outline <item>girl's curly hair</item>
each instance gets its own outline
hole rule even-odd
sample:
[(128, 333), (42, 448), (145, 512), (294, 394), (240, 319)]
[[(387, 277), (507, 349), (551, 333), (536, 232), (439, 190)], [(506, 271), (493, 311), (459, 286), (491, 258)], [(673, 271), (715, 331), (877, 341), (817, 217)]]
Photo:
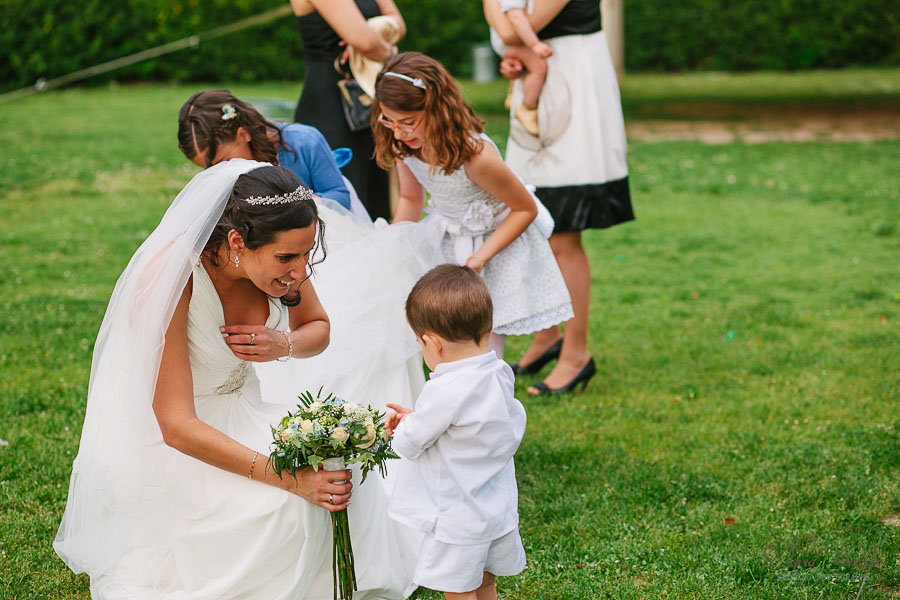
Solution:
[[(375, 142), (375, 157), (379, 166), (386, 169), (393, 165), (394, 160), (420, 155), (420, 150), (410, 148), (395, 139), (391, 130), (378, 124), (382, 106), (400, 112), (424, 111), (425, 138), (433, 168), (438, 168), (446, 175), (458, 169), (475, 154), (481, 151), (484, 142), (477, 136), (483, 132), (483, 121), (477, 118), (472, 108), (464, 101), (458, 86), (445, 67), (435, 60), (419, 52), (405, 52), (396, 55), (388, 60), (376, 79), (375, 88), (376, 95), (372, 113), (372, 129)], [(384, 77), (387, 72), (397, 73), (422, 81), (425, 90), (402, 78), (390, 76)]]

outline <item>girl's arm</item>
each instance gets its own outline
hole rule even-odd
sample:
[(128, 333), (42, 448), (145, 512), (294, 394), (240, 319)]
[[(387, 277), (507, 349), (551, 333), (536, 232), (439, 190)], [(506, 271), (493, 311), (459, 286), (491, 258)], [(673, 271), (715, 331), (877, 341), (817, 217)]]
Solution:
[[(195, 410), (188, 344), (187, 321), (191, 290), (190, 282), (181, 297), (167, 331), (153, 403), (153, 409), (166, 444), (209, 465), (246, 477), (286, 490), (330, 511), (346, 509), (352, 484), (335, 484), (334, 481), (349, 480), (349, 471), (328, 472), (321, 470), (317, 473), (308, 467), (297, 471), (297, 479), (284, 472), (282, 479), (266, 465), (268, 456), (264, 451), (257, 453), (199, 419)], [(334, 504), (329, 503), (329, 494), (333, 494)]]
[(293, 358), (301, 358), (314, 356), (322, 352), (328, 345), (330, 336), (330, 322), (315, 292), (310, 279), (306, 279), (300, 286), (302, 301), (298, 306), (289, 308), (290, 336), (290, 344), (284, 333), (263, 326), (251, 325), (229, 325), (221, 328), (222, 333), (226, 335), (225, 342), (239, 359), (254, 362), (266, 362), (285, 357), (290, 351)]
[(291, 0), (291, 5), (295, 14), (301, 17), (314, 11), (319, 13), (345, 43), (355, 48), (368, 58), (382, 62), (391, 56), (391, 47), (373, 30), (367, 25), (366, 20), (353, 0)]
[(510, 207), (511, 211), (497, 229), (488, 237), (480, 248), (466, 261), (466, 265), (479, 272), (487, 262), (525, 231), (537, 215), (537, 207), (531, 195), (519, 179), (502, 160), (493, 146), (488, 143), (484, 143), (482, 150), (471, 158), (465, 165), (466, 173), (471, 180)]
[(397, 167), (400, 192), (400, 197), (393, 218), (393, 223), (408, 221), (418, 222), (421, 218), (425, 203), (425, 190), (407, 166), (400, 160), (394, 161)]

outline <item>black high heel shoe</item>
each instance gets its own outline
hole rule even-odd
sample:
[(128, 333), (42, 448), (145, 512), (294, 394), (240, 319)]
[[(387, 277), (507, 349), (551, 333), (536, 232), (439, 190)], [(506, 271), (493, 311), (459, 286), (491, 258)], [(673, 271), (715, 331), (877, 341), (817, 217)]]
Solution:
[(571, 391), (580, 384), (583, 391), (589, 381), (596, 373), (596, 365), (592, 356), (589, 361), (573, 379), (564, 385), (558, 388), (551, 388), (542, 381), (532, 386), (537, 389), (539, 393), (530, 395), (540, 396), (563, 393)]
[(561, 351), (562, 343), (562, 337), (536, 359), (527, 365), (523, 365), (517, 362), (510, 365), (511, 368), (515, 375), (533, 374), (539, 372), (550, 360), (558, 359)]

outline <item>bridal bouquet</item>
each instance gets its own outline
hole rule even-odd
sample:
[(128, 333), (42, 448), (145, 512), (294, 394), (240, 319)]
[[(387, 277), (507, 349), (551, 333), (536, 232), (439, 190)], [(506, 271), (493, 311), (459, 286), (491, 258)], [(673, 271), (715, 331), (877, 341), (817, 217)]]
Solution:
[[(302, 394), (296, 411), (287, 414), (272, 431), (274, 439), (269, 462), (277, 474), (287, 469), (294, 476), (298, 468), (308, 465), (317, 471), (320, 466), (328, 471), (340, 470), (353, 463), (360, 463), (364, 482), (369, 472), (376, 468), (385, 476), (385, 463), (388, 459), (400, 457), (390, 448), (390, 440), (383, 422), (384, 414), (370, 407), (342, 399), (329, 394), (323, 399), (321, 388), (315, 397), (308, 391)], [(335, 587), (335, 598), (350, 599), (356, 587), (356, 581), (347, 512), (343, 510), (331, 513), (333, 532), (333, 568)]]

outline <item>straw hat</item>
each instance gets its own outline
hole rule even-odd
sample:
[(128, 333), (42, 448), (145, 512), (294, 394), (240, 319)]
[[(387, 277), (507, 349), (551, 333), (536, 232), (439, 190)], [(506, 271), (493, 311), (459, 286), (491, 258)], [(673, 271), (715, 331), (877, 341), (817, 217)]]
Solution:
[[(376, 77), (383, 67), (383, 63), (368, 58), (350, 45), (348, 61), (351, 73), (360, 86), (370, 97), (374, 98)], [(401, 28), (398, 19), (392, 15), (383, 15), (368, 19), (367, 24), (372, 29), (386, 42), (391, 45), (396, 45), (401, 37)]]

